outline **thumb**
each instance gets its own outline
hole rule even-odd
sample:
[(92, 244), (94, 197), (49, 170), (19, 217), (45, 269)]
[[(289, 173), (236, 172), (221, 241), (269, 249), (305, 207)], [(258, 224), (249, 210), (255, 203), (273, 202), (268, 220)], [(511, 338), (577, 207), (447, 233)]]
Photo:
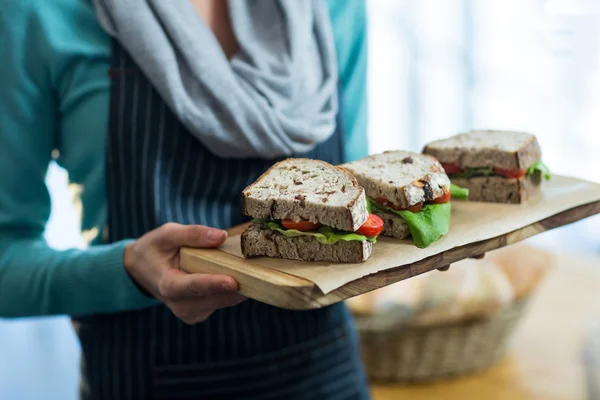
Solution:
[(220, 246), (227, 239), (227, 231), (200, 225), (184, 225), (173, 223), (168, 223), (158, 228), (156, 233), (155, 242), (158, 248), (169, 249), (184, 247), (208, 248)]

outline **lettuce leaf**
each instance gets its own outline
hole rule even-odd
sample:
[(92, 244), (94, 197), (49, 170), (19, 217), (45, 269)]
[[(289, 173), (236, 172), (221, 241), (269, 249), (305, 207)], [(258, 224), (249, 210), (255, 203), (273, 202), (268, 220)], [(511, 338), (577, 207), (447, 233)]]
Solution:
[(426, 204), (419, 212), (415, 213), (408, 211), (398, 211), (379, 205), (371, 199), (368, 199), (371, 207), (374, 211), (393, 213), (401, 217), (407, 223), (413, 240), (418, 247), (425, 248), (449, 232), (451, 208), (451, 202), (440, 204)]
[(376, 244), (376, 238), (369, 238), (363, 235), (339, 230), (323, 226), (316, 231), (308, 232), (304, 232), (297, 230), (284, 228), (279, 221), (264, 219), (253, 219), (252, 222), (260, 224), (287, 237), (310, 236), (314, 237), (318, 241), (323, 244), (334, 244), (341, 240), (346, 241), (369, 241)]
[(540, 171), (540, 173), (544, 175), (545, 180), (550, 180), (551, 178), (551, 174), (549, 168), (540, 160), (539, 160), (527, 169), (527, 175), (533, 175), (536, 171)]
[(463, 188), (455, 184), (451, 183), (450, 189), (451, 195), (452, 198), (464, 200), (468, 198), (469, 193), (469, 189), (465, 188)]

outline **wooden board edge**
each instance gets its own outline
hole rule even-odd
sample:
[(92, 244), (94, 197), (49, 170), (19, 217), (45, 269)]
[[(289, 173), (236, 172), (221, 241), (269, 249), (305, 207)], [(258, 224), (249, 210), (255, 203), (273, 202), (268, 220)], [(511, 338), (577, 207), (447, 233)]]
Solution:
[[(220, 274), (230, 276), (241, 282), (239, 293), (245, 296), (265, 303), (284, 308), (293, 309), (319, 308), (324, 306), (318, 303), (318, 299), (323, 296), (323, 292), (312, 282), (308, 280), (265, 267), (255, 266), (243, 272), (238, 269), (230, 268), (215, 260), (214, 256), (217, 249), (200, 249), (182, 248), (180, 252), (180, 268), (184, 271), (190, 273)], [(219, 254), (219, 258), (222, 262), (223, 256), (231, 262), (239, 265), (243, 260), (233, 255), (227, 254)]]

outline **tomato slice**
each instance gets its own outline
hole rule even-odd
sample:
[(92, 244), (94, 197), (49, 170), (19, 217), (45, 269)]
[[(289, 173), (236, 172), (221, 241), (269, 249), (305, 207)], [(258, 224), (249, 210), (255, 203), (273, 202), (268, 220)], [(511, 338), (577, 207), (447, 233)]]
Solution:
[(383, 232), (384, 223), (383, 219), (378, 216), (373, 214), (369, 214), (367, 220), (356, 232), (362, 235), (369, 237), (375, 237), (381, 234), (382, 230)]
[(377, 197), (376, 200), (377, 203), (397, 211), (402, 211), (407, 210), (412, 212), (416, 212), (420, 211), (423, 205), (424, 204), (420, 203), (414, 205), (407, 208), (402, 208), (395, 205), (385, 198), (381, 197)]
[(423, 205), (423, 203), (421, 202), (405, 209), (407, 211), (413, 212), (414, 213), (418, 212), (422, 209)]
[(387, 207), (396, 210), (400, 210), (402, 209), (390, 202), (390, 201), (383, 197), (377, 197), (375, 200), (377, 203), (385, 207)]
[(437, 198), (430, 201), (430, 203), (435, 204), (440, 204), (447, 203), (451, 198), (451, 192), (449, 191), (447, 192), (446, 192), (441, 196)]
[(494, 168), (494, 170), (495, 174), (503, 176), (507, 178), (520, 178), (525, 176), (527, 172), (527, 169), (521, 170), (515, 170), (499, 168)]
[(461, 167), (455, 164), (442, 164), (443, 167), (447, 175), (448, 174), (456, 174), (462, 172), (463, 170)]
[(307, 220), (296, 221), (290, 220), (282, 220), (281, 222), (283, 226), (287, 229), (292, 229), (300, 231), (305, 232), (313, 231), (319, 229), (322, 225), (318, 223), (313, 223)]

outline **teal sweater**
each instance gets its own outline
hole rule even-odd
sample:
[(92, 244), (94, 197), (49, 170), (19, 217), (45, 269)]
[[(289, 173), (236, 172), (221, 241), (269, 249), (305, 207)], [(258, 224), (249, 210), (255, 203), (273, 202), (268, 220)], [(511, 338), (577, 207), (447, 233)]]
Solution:
[[(111, 49), (110, 40), (97, 23), (90, 0), (6, 0), (0, 9), (0, 317), (16, 317), (66, 314), (74, 316), (139, 309), (155, 303), (138, 291), (124, 270), (122, 262), (126, 241), (100, 245), (107, 214), (105, 184), (105, 138), (107, 129), (110, 85), (108, 71)], [(342, 90), (341, 105), (344, 118), (346, 158), (350, 160), (366, 155), (366, 20), (364, 0), (327, 0), (334, 30)], [(80, 185), (82, 209), (81, 229), (90, 239), (88, 249), (60, 251), (50, 248), (42, 236), (52, 208), (44, 177), (54, 154), (57, 163), (68, 171), (70, 182)]]

